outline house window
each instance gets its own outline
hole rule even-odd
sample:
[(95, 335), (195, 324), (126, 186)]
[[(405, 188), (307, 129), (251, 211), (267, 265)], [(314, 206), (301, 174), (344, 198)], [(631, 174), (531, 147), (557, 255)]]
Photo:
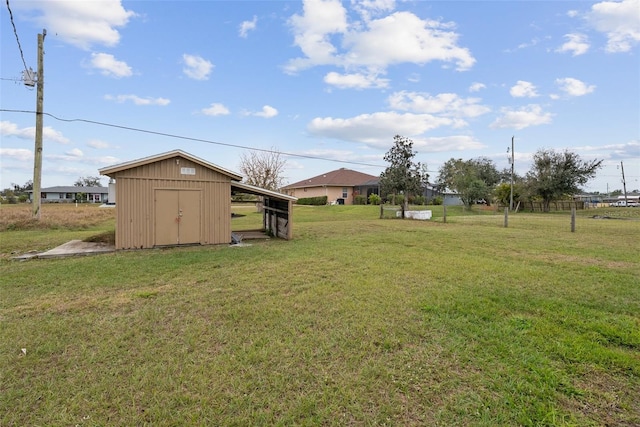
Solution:
[(41, 193), (41, 199), (46, 199), (47, 197), (46, 198), (47, 193)]
[(59, 199), (64, 199), (65, 197), (65, 193), (59, 193)]
[(347, 187), (343, 187), (342, 190), (342, 198), (345, 199), (348, 197), (348, 189)]
[(73, 193), (66, 193), (66, 199), (73, 199)]

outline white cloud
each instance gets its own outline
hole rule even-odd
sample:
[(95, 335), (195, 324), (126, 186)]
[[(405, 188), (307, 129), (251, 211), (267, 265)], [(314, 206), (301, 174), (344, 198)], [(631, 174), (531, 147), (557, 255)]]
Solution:
[(127, 101), (131, 101), (136, 105), (152, 105), (165, 106), (169, 104), (171, 100), (164, 98), (153, 98), (149, 97), (143, 98), (136, 95), (129, 94), (125, 95), (118, 95), (114, 96), (110, 95), (105, 95), (104, 99), (114, 101), (119, 103), (123, 103)]
[(33, 151), (26, 149), (4, 148), (0, 148), (0, 154), (3, 159), (12, 159), (20, 161), (33, 161), (34, 156)]
[(292, 15), (289, 21), (294, 33), (294, 42), (303, 52), (306, 58), (298, 58), (290, 61), (286, 68), (290, 72), (296, 72), (302, 69), (318, 65), (332, 64), (336, 62), (335, 55), (337, 50), (330, 40), (331, 34), (344, 34), (348, 28), (346, 11), (339, 0), (328, 0), (310, 1), (303, 1), (303, 15)]
[(308, 125), (309, 132), (314, 135), (348, 141), (364, 143), (374, 148), (388, 148), (389, 142), (396, 133), (410, 137), (419, 135), (442, 126), (454, 126), (457, 122), (450, 118), (436, 117), (429, 114), (420, 114), (389, 112), (379, 112), (371, 114), (364, 114), (346, 119), (327, 117), (313, 119)]
[(130, 77), (133, 73), (131, 68), (125, 63), (127, 62), (117, 60), (113, 55), (104, 53), (92, 53), (91, 55), (90, 66), (99, 70), (104, 75), (117, 78)]
[(535, 97), (539, 96), (536, 91), (536, 86), (529, 82), (519, 80), (510, 90), (511, 96), (516, 97)]
[(595, 90), (596, 85), (588, 85), (581, 81), (577, 79), (571, 78), (560, 78), (555, 81), (561, 91), (565, 92), (568, 96), (582, 96), (591, 93)]
[(352, 74), (342, 74), (335, 72), (329, 72), (324, 78), (324, 82), (328, 84), (342, 89), (349, 88), (361, 89), (372, 88), (384, 88), (388, 87), (389, 80), (380, 78), (376, 75), (367, 75), (358, 73)]
[(395, 0), (352, 0), (351, 2), (352, 6), (362, 17), (365, 21), (369, 21), (373, 16), (379, 15), (385, 12), (391, 11), (395, 9)]
[(183, 54), (183, 61), (185, 65), (183, 72), (190, 78), (197, 80), (207, 80), (214, 66), (211, 62), (199, 56), (187, 54)]
[(420, 149), (421, 152), (432, 152), (459, 151), (472, 150), (485, 148), (485, 145), (484, 145), (471, 136), (463, 135), (451, 135), (453, 136), (419, 138), (413, 139), (415, 147)]
[[(388, 66), (400, 63), (424, 64), (433, 61), (441, 61), (447, 63), (455, 63), (458, 70), (466, 70), (472, 67), (475, 61), (469, 50), (458, 46), (458, 34), (452, 31), (454, 24), (431, 20), (424, 20), (409, 12), (397, 12), (381, 18), (349, 23), (346, 10), (338, 0), (306, 0), (302, 15), (294, 15), (288, 20), (294, 34), (294, 42), (302, 51), (305, 56), (290, 60), (285, 67), (286, 72), (293, 73), (319, 65), (332, 65), (366, 75), (384, 72)], [(373, 11), (378, 14), (392, 9), (394, 3), (382, 1), (356, 2), (356, 9), (361, 12), (367, 11), (366, 15)]]
[(127, 10), (123, 7), (120, 0), (96, 0), (92, 1), (32, 1), (15, 3), (16, 9), (35, 10), (37, 15), (32, 18), (41, 28), (47, 28), (51, 34), (55, 34), (58, 39), (83, 49), (88, 49), (93, 45), (102, 45), (111, 47), (117, 45), (120, 40), (120, 32), (116, 29), (126, 26), (130, 19), (136, 16), (135, 12)]
[(568, 52), (572, 53), (572, 56), (577, 56), (581, 55), (585, 53), (589, 50), (590, 46), (588, 42), (588, 37), (583, 34), (576, 33), (574, 34), (567, 34), (564, 36), (567, 40), (563, 45), (555, 51), (561, 53)]
[(94, 139), (88, 141), (86, 145), (92, 148), (97, 149), (106, 149), (111, 148), (111, 145), (108, 143), (100, 140)]
[(624, 0), (622, 1), (604, 1), (593, 5), (590, 12), (587, 15), (587, 20), (596, 30), (605, 34), (608, 40), (606, 48), (606, 51), (611, 53), (624, 52), (628, 52), (634, 46), (640, 42), (640, 0)]
[(253, 113), (252, 115), (259, 117), (268, 118), (272, 118), (278, 115), (278, 110), (268, 105), (264, 105), (262, 111)]
[(512, 128), (518, 130), (523, 129), (527, 127), (551, 123), (552, 119), (551, 113), (543, 112), (541, 106), (536, 104), (532, 104), (516, 110), (505, 108), (501, 109), (502, 116), (497, 118), (490, 126), (492, 128)]
[(77, 148), (74, 148), (66, 152), (66, 156), (67, 155), (71, 157), (75, 157), (79, 158), (84, 156), (84, 154), (81, 150)]
[(416, 113), (441, 114), (445, 116), (462, 117), (476, 117), (488, 113), (491, 109), (478, 103), (482, 100), (478, 98), (462, 98), (455, 94), (451, 93), (444, 93), (433, 96), (427, 93), (400, 91), (389, 96), (388, 100), (390, 107), (396, 110), (409, 111)]
[(405, 63), (425, 64), (432, 61), (455, 62), (458, 70), (466, 70), (472, 67), (475, 61), (468, 49), (457, 46), (458, 33), (450, 31), (454, 24), (431, 20), (423, 20), (410, 12), (397, 12), (384, 18), (370, 21), (365, 31), (351, 31), (344, 36), (344, 45), (350, 49), (344, 57), (344, 63), (348, 66), (364, 66), (383, 69), (392, 64)]
[(230, 112), (228, 108), (222, 104), (220, 103), (212, 103), (209, 108), (204, 108), (200, 111), (204, 114), (209, 116), (213, 116), (226, 115), (230, 114)]
[(598, 146), (587, 146), (575, 147), (575, 150), (589, 152), (597, 152), (606, 153), (606, 156), (611, 159), (617, 159), (636, 158), (640, 157), (640, 140), (633, 140), (627, 143), (609, 144)]
[(469, 92), (477, 92), (481, 90), (486, 88), (486, 85), (482, 83), (476, 82), (474, 82), (469, 88)]
[(254, 15), (252, 21), (244, 21), (240, 24), (239, 31), (239, 36), (243, 38), (247, 38), (249, 31), (252, 31), (256, 29), (257, 23), (257, 16)]
[[(35, 140), (35, 127), (30, 127), (20, 128), (14, 123), (7, 121), (0, 121), (0, 135), (7, 136), (15, 136), (22, 139), (26, 139)], [(63, 136), (63, 134), (49, 126), (45, 126), (43, 129), (43, 140), (46, 140), (56, 142), (60, 144), (69, 144), (69, 139)]]

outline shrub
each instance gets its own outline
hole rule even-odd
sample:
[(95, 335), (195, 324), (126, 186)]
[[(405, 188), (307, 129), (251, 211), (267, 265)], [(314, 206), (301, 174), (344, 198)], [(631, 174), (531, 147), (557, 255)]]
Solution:
[(379, 205), (381, 202), (381, 197), (378, 195), (374, 193), (373, 193), (369, 195), (369, 203), (373, 205)]
[(413, 204), (418, 205), (425, 205), (426, 203), (426, 198), (422, 195), (418, 195), (413, 198)]
[(326, 196), (317, 196), (319, 197), (315, 197), (301, 198), (297, 200), (297, 204), (302, 205), (313, 205), (315, 206), (326, 205), (328, 201), (328, 197)]
[(387, 196), (387, 202), (397, 205), (402, 205), (404, 202), (404, 195), (402, 194), (396, 194), (395, 197), (395, 201), (394, 199), (394, 195), (392, 194), (391, 194)]
[(443, 203), (443, 198), (441, 196), (437, 196), (433, 198), (431, 203), (434, 205), (442, 205)]
[(356, 195), (354, 198), (354, 204), (357, 205), (365, 205), (367, 204), (367, 200), (366, 196), (362, 195)]

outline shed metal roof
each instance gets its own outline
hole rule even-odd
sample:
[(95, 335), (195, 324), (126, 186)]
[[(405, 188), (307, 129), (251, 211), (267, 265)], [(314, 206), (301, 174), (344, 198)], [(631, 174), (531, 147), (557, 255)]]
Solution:
[(297, 201), (298, 198), (277, 192), (261, 188), (247, 184), (238, 182), (232, 182), (231, 185), (232, 190), (236, 190), (240, 192), (262, 196), (266, 196), (277, 199), (292, 201)]
[(241, 181), (243, 177), (236, 173), (197, 157), (178, 149), (171, 151), (119, 164), (100, 169), (99, 174), (109, 176), (118, 172), (160, 161), (176, 157), (180, 157), (189, 160), (206, 168), (211, 169), (228, 176), (233, 180)]

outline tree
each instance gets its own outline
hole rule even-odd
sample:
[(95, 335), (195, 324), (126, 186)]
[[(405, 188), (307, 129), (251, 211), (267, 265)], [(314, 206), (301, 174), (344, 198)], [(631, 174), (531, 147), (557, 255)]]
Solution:
[(476, 159), (472, 159), (465, 161), (461, 159), (450, 159), (439, 169), (438, 183), (438, 187), (442, 189), (447, 188), (456, 192), (466, 207), (470, 208), (475, 201), (481, 199), (490, 200), (490, 195), (494, 186), (501, 180), (501, 175), (497, 170), (493, 162), (489, 159), (482, 157)]
[(388, 152), (384, 155), (384, 160), (390, 164), (380, 176), (380, 184), (383, 194), (404, 194), (404, 201), (403, 218), (410, 195), (422, 194), (422, 186), (428, 179), (428, 175), (419, 162), (415, 163), (413, 160), (417, 153), (413, 149), (413, 141), (397, 134), (394, 138), (394, 144)]
[(527, 175), (527, 185), (532, 194), (541, 198), (543, 202), (543, 208), (544, 212), (549, 212), (549, 205), (552, 200), (580, 192), (580, 186), (583, 185), (596, 175), (597, 170), (602, 166), (602, 160), (584, 161), (575, 153), (569, 151), (557, 152), (551, 149), (539, 149), (534, 156), (532, 168)]
[(79, 187), (102, 187), (101, 182), (100, 183), (101, 179), (102, 178), (98, 177), (86, 176), (88, 177), (81, 177), (77, 180), (75, 181), (74, 186)]
[(243, 153), (240, 160), (240, 170), (245, 179), (245, 183), (269, 190), (276, 191), (283, 185), (284, 181), (283, 171), (286, 165), (286, 161), (278, 150), (273, 149), (270, 151), (250, 151), (249, 154)]

